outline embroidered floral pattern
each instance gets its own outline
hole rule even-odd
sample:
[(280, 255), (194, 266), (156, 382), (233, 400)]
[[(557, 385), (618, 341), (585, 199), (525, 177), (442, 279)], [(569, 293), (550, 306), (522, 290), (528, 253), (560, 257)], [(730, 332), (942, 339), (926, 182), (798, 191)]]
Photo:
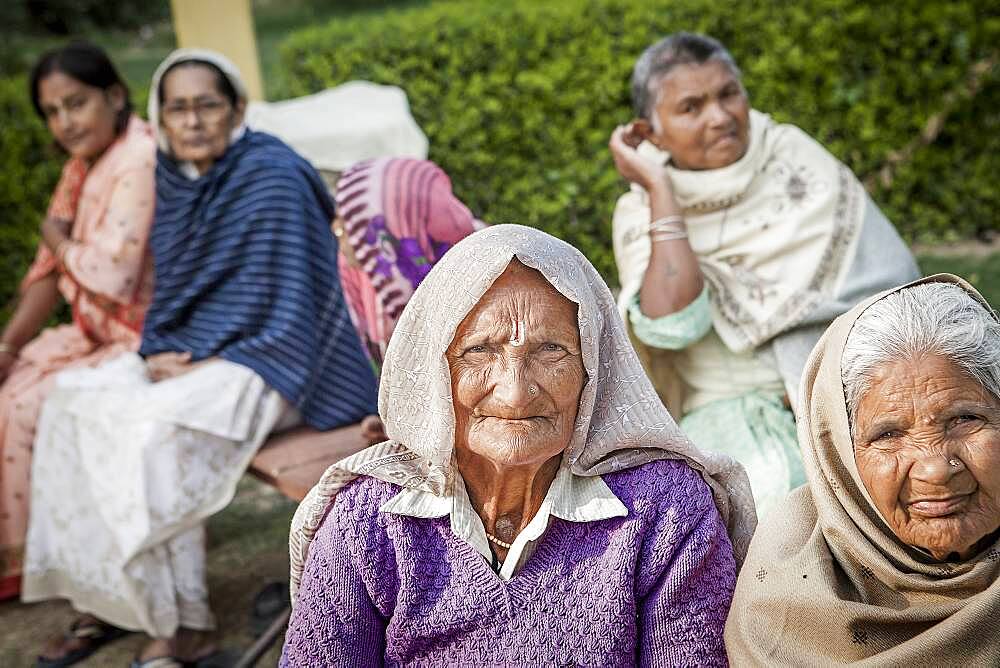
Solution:
[(830, 190), (830, 184), (819, 176), (814, 169), (804, 165), (793, 166), (785, 162), (776, 162), (772, 174), (772, 178), (783, 186), (779, 195), (776, 199), (774, 209), (776, 213), (783, 213), (790, 209), (801, 209), (813, 204)]
[(435, 257), (429, 258), (425, 255), (418, 240), (414, 238), (396, 238), (389, 232), (384, 215), (378, 215), (373, 218), (365, 233), (366, 242), (381, 251), (375, 260), (376, 265), (375, 272), (390, 280), (394, 278), (394, 269), (411, 284), (414, 290), (432, 268), (434, 263), (450, 248), (450, 244), (439, 242), (430, 237), (429, 240), (435, 251)]

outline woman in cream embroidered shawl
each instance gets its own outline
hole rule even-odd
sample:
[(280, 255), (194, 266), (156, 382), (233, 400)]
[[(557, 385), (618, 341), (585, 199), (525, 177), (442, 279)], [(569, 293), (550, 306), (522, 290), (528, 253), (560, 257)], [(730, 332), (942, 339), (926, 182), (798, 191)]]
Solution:
[(698, 447), (724, 450), (746, 465), (761, 516), (804, 479), (789, 399), (794, 400), (803, 362), (826, 323), (865, 297), (919, 276), (910, 253), (849, 170), (801, 130), (751, 109), (735, 63), (722, 45), (709, 37), (679, 33), (652, 45), (638, 60), (633, 75), (633, 99), (638, 120), (616, 129), (609, 144), (617, 167), (633, 188), (619, 199), (613, 221), (614, 247), (622, 289), (619, 304), (644, 363), (666, 405)]
[(662, 406), (630, 345), (606, 284), (578, 250), (536, 229), (502, 224), (474, 233), (454, 246), (427, 275), (404, 310), (388, 347), (381, 379), (379, 409), (390, 438), (332, 466), (298, 509), (290, 536), (294, 608), (281, 665), (725, 665), (717, 618), (728, 606), (728, 582), (755, 522), (744, 472), (730, 457), (693, 448)]
[(804, 371), (800, 399), (799, 436), (809, 484), (789, 494), (781, 512), (764, 521), (755, 535), (737, 590), (726, 631), (727, 650), (735, 666), (826, 666), (847, 664), (885, 667), (1000, 666), (1000, 321), (976, 291), (955, 276), (939, 275), (878, 295), (837, 319), (819, 342)]

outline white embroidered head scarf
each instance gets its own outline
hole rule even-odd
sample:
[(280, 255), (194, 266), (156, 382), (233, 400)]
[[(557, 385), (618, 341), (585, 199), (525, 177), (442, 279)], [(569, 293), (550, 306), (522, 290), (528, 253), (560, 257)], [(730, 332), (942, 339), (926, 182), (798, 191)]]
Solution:
[(572, 440), (565, 454), (574, 475), (593, 476), (628, 469), (659, 459), (681, 459), (700, 472), (712, 490), (716, 505), (728, 529), (737, 561), (741, 563), (757, 521), (747, 475), (739, 463), (720, 453), (699, 451), (682, 433), (661, 402), (632, 348), (607, 285), (583, 254), (566, 243), (536, 229), (515, 225), (500, 225), (474, 233), (454, 246), (428, 274), (403, 312), (389, 344), (381, 378), (379, 409), (390, 440), (362, 451), (331, 466), (299, 506), (292, 523), (290, 542), (292, 596), (294, 600), (311, 541), (337, 492), (357, 476), (367, 475), (405, 487), (443, 494), (450, 476), (459, 475), (453, 460), (455, 418), (449, 369), (445, 355), (458, 326), (514, 258), (541, 273), (559, 292), (578, 305), (578, 324), (584, 365), (589, 379), (582, 393)]
[[(157, 67), (152, 78), (148, 104), (148, 116), (150, 124), (156, 134), (157, 142), (159, 149), (170, 156), (171, 150), (168, 141), (160, 126), (160, 107), (159, 92), (161, 79), (171, 68), (180, 63), (191, 61), (207, 62), (217, 67), (231, 84), (239, 99), (246, 101), (248, 97), (247, 90), (237, 66), (230, 60), (221, 54), (212, 50), (184, 48), (175, 50)], [(232, 130), (230, 144), (241, 137), (246, 130), (245, 124), (241, 124)]]

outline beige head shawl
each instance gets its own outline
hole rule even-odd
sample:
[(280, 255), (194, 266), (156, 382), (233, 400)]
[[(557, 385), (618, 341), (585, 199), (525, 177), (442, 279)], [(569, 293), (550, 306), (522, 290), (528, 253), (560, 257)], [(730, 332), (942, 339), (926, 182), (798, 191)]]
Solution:
[[(233, 87), (239, 99), (247, 100), (247, 91), (238, 69), (233, 62), (218, 52), (201, 49), (177, 49), (170, 54), (156, 69), (153, 76), (149, 93), (148, 108), (148, 116), (150, 124), (156, 134), (158, 147), (165, 153), (170, 154), (169, 144), (165, 135), (160, 129), (159, 90), (161, 79), (171, 67), (180, 63), (190, 61), (201, 61), (210, 63), (218, 67)], [(241, 125), (233, 130), (233, 141), (245, 131), (245, 126)]]
[(728, 528), (737, 558), (741, 561), (757, 520), (745, 471), (737, 462), (721, 454), (698, 451), (681, 432), (659, 400), (626, 335), (610, 291), (592, 265), (577, 249), (536, 229), (515, 225), (499, 225), (474, 233), (449, 250), (420, 285), (401, 316), (389, 344), (381, 378), (379, 409), (390, 440), (347, 458), (330, 468), (301, 504), (293, 520), (290, 539), (291, 577), (293, 600), (312, 538), (338, 490), (360, 474), (442, 495), (449, 476), (458, 474), (452, 463), (455, 424), (449, 370), (445, 355), (456, 329), (514, 257), (540, 272), (559, 292), (578, 305), (578, 320), (583, 360), (589, 379), (582, 393), (573, 438), (566, 454), (574, 475), (591, 476), (627, 469), (658, 459), (683, 459), (702, 474), (711, 488), (720, 513)]
[(791, 493), (783, 511), (774, 512), (758, 530), (741, 573), (726, 630), (727, 651), (734, 665), (800, 666), (858, 662), (863, 665), (906, 666), (1000, 665), (1000, 545), (992, 545), (969, 561), (940, 563), (899, 541), (870, 501), (855, 464), (841, 373), (841, 356), (853, 325), (868, 306), (894, 292), (925, 282), (957, 283), (989, 309), (988, 305), (970, 285), (951, 275), (937, 275), (875, 296), (835, 320), (813, 351), (804, 371), (798, 431), (809, 484)]

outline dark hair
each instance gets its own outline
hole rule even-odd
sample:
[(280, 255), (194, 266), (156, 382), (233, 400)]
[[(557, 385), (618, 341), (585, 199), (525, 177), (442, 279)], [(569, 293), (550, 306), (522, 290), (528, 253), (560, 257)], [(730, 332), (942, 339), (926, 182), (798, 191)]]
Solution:
[(133, 110), (129, 89), (105, 52), (95, 45), (85, 42), (75, 42), (63, 47), (51, 50), (43, 54), (36, 63), (31, 72), (29, 82), (32, 104), (38, 115), (44, 120), (44, 113), (41, 107), (39, 89), (41, 81), (53, 73), (60, 72), (84, 84), (106, 91), (115, 86), (120, 86), (124, 94), (124, 105), (116, 119), (115, 130), (118, 135), (124, 132)]
[(164, 101), (164, 83), (169, 73), (181, 67), (199, 66), (208, 68), (215, 74), (217, 90), (221, 94), (228, 100), (234, 108), (237, 104), (240, 98), (228, 76), (215, 64), (205, 60), (195, 59), (190, 59), (177, 62), (169, 67), (161, 76), (158, 84), (157, 97), (158, 102), (162, 105)]
[(728, 50), (717, 40), (709, 36), (685, 32), (678, 32), (664, 38), (647, 48), (638, 59), (634, 67), (631, 82), (632, 102), (637, 117), (649, 120), (656, 97), (652, 89), (654, 84), (676, 66), (687, 64), (703, 64), (709, 61), (718, 61), (727, 64), (739, 78), (740, 71)]

